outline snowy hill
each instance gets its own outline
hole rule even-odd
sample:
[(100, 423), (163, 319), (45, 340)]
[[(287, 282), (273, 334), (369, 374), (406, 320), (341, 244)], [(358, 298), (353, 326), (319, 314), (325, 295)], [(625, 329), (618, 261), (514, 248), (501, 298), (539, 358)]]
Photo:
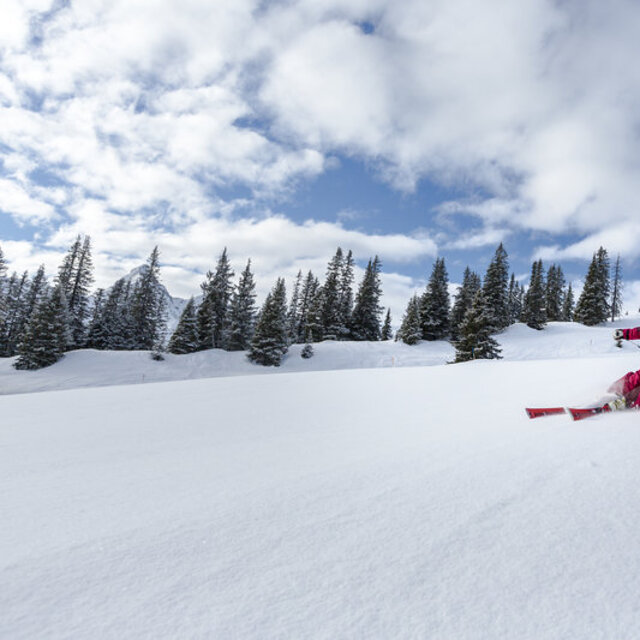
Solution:
[[(152, 361), (147, 352), (106, 352), (83, 350), (68, 353), (63, 360), (52, 366), (38, 371), (16, 371), (12, 366), (13, 359), (0, 359), (0, 394), (60, 389), (243, 375), (262, 375), (276, 373), (443, 365), (454, 359), (454, 349), (448, 342), (424, 342), (415, 346), (392, 342), (327, 342), (314, 345), (315, 356), (307, 360), (300, 358), (301, 345), (293, 345), (279, 368), (262, 367), (248, 362), (245, 353), (214, 350), (179, 356), (168, 354), (163, 362)], [(504, 360), (546, 359), (615, 355), (622, 354), (611, 338), (612, 327), (640, 323), (640, 318), (633, 318), (605, 327), (587, 327), (571, 323), (552, 323), (543, 331), (535, 331), (522, 324), (515, 324), (498, 337), (503, 350)], [(622, 351), (636, 355), (638, 350), (632, 343), (624, 343)]]
[[(147, 354), (76, 352), (45, 372), (51, 377), (32, 384), (84, 385), (124, 382), (130, 368), (155, 365), (174, 376), (193, 377), (215, 369), (227, 377), (1, 396), (0, 457), (0, 638), (27, 638), (339, 638), (481, 640), (579, 640), (639, 638), (640, 511), (640, 415), (625, 411), (575, 423), (565, 416), (528, 421), (524, 405), (586, 403), (602, 396), (611, 380), (640, 365), (640, 352), (630, 343), (616, 350), (608, 329), (559, 325), (540, 333), (516, 325), (501, 337), (506, 360), (441, 366), (451, 355), (441, 343), (403, 349), (401, 345), (321, 344), (309, 362), (292, 352), (277, 375), (245, 375), (274, 372), (217, 353), (201, 354), (200, 371), (193, 356), (154, 364)], [(3, 369), (0, 385), (27, 380)]]

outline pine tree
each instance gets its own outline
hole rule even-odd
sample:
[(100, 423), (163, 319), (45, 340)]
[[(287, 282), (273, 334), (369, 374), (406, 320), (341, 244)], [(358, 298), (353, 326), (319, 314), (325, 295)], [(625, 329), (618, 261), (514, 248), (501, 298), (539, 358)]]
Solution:
[(5, 299), (7, 283), (7, 278), (8, 266), (1, 247), (0, 248), (0, 324), (2, 323), (4, 315), (7, 311)]
[(616, 318), (620, 316), (622, 312), (622, 293), (623, 289), (622, 276), (622, 270), (620, 262), (620, 255), (618, 255), (613, 270), (611, 289), (611, 301), (610, 305), (611, 309), (611, 321), (614, 322)]
[(305, 323), (304, 330), (305, 342), (318, 342), (322, 341), (324, 334), (324, 328), (322, 320), (322, 312), (324, 296), (322, 287), (317, 285), (313, 297), (310, 302), (305, 317)]
[(14, 271), (6, 286), (6, 292), (5, 299), (6, 309), (0, 324), (0, 355), (7, 356), (12, 356), (16, 354), (18, 346), (28, 318), (26, 312), (27, 301), (26, 297), (29, 285), (28, 277), (28, 273), (25, 271), (20, 278)]
[(422, 339), (422, 328), (420, 318), (420, 298), (415, 294), (409, 301), (398, 333), (397, 338), (406, 344), (411, 345), (417, 344)]
[(611, 312), (609, 299), (610, 295), (609, 266), (607, 251), (601, 247), (594, 255), (588, 270), (583, 289), (576, 306), (574, 316), (577, 321), (590, 327), (607, 321)]
[(183, 310), (175, 330), (170, 339), (167, 348), (168, 352), (174, 354), (185, 354), (192, 353), (198, 350), (199, 340), (198, 342), (196, 308), (194, 300), (192, 296)]
[(444, 258), (436, 259), (426, 290), (421, 299), (421, 307), (420, 311), (422, 332), (422, 339), (431, 341), (448, 338), (450, 330), (450, 299), (448, 289), (448, 275), (446, 270)]
[(467, 265), (464, 272), (462, 284), (457, 293), (455, 299), (450, 318), (450, 327), (451, 341), (454, 342), (459, 338), (459, 328), (464, 319), (466, 313), (471, 306), (477, 292), (481, 287), (481, 280), (479, 275), (474, 272), (473, 273)]
[(279, 278), (272, 291), (268, 294), (261, 310), (249, 351), (248, 356), (250, 361), (266, 366), (279, 366), (288, 349), (287, 312), (286, 292), (284, 279)]
[(132, 322), (130, 310), (130, 296), (131, 284), (120, 278), (105, 295), (105, 299), (100, 308), (96, 313), (89, 329), (86, 346), (90, 348), (102, 350), (123, 350), (135, 348), (132, 341)]
[(391, 312), (390, 308), (388, 308), (382, 328), (381, 333), (381, 341), (388, 341), (392, 339), (393, 335), (392, 325)]
[(57, 282), (63, 289), (67, 300), (71, 322), (71, 339), (68, 348), (77, 348), (83, 346), (86, 338), (86, 323), (89, 313), (89, 290), (93, 280), (93, 267), (91, 253), (91, 242), (89, 236), (82, 238), (79, 234), (70, 248), (59, 269)]
[(28, 321), (39, 303), (49, 294), (49, 286), (47, 282), (44, 265), (40, 265), (33, 279), (30, 284), (28, 293), (27, 293), (25, 301), (25, 320)]
[(298, 328), (300, 324), (299, 311), (300, 313), (300, 299), (302, 292), (303, 280), (302, 271), (299, 270), (296, 277), (288, 310), (288, 326), (289, 340), (290, 344), (295, 344), (301, 342), (301, 337), (298, 332)]
[(571, 283), (569, 283), (563, 298), (562, 320), (566, 322), (571, 322), (574, 318), (574, 308), (575, 304), (574, 300), (574, 296)]
[(475, 295), (471, 305), (459, 327), (459, 338), (454, 344), (456, 349), (455, 362), (462, 362), (477, 359), (499, 359), (501, 350), (496, 340), (491, 336), (493, 329), (493, 310), (488, 309), (484, 295), (483, 290), (479, 289)]
[(511, 276), (508, 289), (507, 303), (509, 324), (513, 324), (519, 321), (522, 313), (523, 295), (521, 286), (515, 279), (515, 274), (512, 273)]
[[(1, 246), (0, 248), (0, 286), (5, 283), (7, 276), (8, 268), (7, 263), (5, 258)], [(1, 287), (0, 290), (1, 292)]]
[(562, 313), (564, 289), (566, 282), (561, 266), (557, 265), (551, 265), (547, 271), (545, 295), (545, 306), (548, 321), (558, 321), (562, 319)]
[(224, 348), (224, 339), (227, 327), (229, 305), (233, 292), (232, 278), (234, 274), (227, 256), (227, 251), (225, 247), (217, 263), (215, 272), (208, 271), (205, 282), (201, 286), (203, 293), (203, 300), (198, 309), (198, 330), (201, 349), (216, 348)]
[(508, 326), (508, 303), (507, 299), (508, 291), (508, 281), (509, 275), (508, 266), (508, 255), (504, 248), (502, 243), (500, 243), (488, 268), (484, 280), (483, 291), (487, 306), (487, 311), (494, 332), (502, 330)]
[(93, 299), (93, 305), (85, 342), (85, 348), (96, 348), (92, 343), (92, 338), (96, 331), (96, 328), (101, 318), (107, 298), (107, 294), (103, 288), (98, 288)]
[(340, 319), (341, 325), (339, 338), (345, 340), (350, 339), (350, 333), (349, 329), (353, 308), (354, 298), (352, 289), (354, 278), (354, 261), (352, 251), (349, 250), (344, 260), (340, 283)]
[(351, 319), (350, 330), (352, 339), (360, 341), (376, 341), (380, 339), (380, 319), (383, 309), (380, 305), (380, 299), (382, 294), (380, 278), (381, 263), (376, 255), (373, 260), (369, 260), (364, 276), (356, 296), (355, 304)]
[(322, 331), (323, 331), (322, 339), (336, 339), (342, 335), (344, 330), (343, 321), (341, 314), (341, 300), (340, 296), (341, 282), (341, 277), (343, 272), (344, 260), (342, 249), (338, 247), (334, 256), (328, 265), (326, 275), (325, 282), (322, 289), (323, 293), (321, 312)]
[(232, 351), (248, 350), (252, 338), (256, 319), (255, 290), (255, 284), (251, 268), (251, 261), (249, 260), (241, 275), (238, 286), (234, 291), (230, 307), (228, 336), (226, 342), (227, 350)]
[(310, 270), (304, 280), (299, 300), (299, 305), (297, 317), (298, 321), (298, 325), (296, 331), (296, 343), (308, 342), (312, 339), (308, 337), (307, 332), (309, 321), (309, 316), (312, 305), (316, 297), (317, 291), (319, 287), (319, 282)]
[(530, 283), (524, 298), (522, 319), (529, 327), (540, 330), (545, 327), (547, 319), (545, 305), (545, 288), (543, 266), (542, 261), (539, 260), (533, 263), (531, 273)]
[(24, 333), (19, 348), (19, 356), (14, 364), (15, 368), (31, 370), (49, 366), (60, 360), (63, 356), (70, 338), (70, 320), (67, 302), (63, 287), (58, 284), (49, 297), (38, 305)]
[(138, 350), (151, 350), (158, 349), (162, 343), (166, 326), (166, 311), (163, 293), (160, 282), (159, 252), (156, 245), (148, 259), (147, 263), (134, 287), (131, 297), (130, 307), (132, 348)]

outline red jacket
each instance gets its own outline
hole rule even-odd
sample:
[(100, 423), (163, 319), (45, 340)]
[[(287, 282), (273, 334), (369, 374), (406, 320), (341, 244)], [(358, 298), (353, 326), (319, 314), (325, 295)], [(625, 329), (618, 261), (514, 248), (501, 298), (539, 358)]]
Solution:
[(623, 339), (628, 340), (640, 340), (640, 326), (635, 328), (627, 329), (623, 329)]

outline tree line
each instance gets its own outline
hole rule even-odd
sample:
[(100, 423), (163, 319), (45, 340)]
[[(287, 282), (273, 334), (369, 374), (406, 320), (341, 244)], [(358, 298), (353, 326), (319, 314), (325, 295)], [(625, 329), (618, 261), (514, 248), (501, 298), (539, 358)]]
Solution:
[(390, 310), (382, 322), (380, 261), (377, 256), (369, 260), (358, 288), (354, 288), (354, 260), (351, 250), (345, 254), (339, 247), (329, 263), (323, 283), (310, 271), (305, 275), (299, 272), (288, 300), (284, 278), (278, 278), (259, 310), (256, 304), (255, 283), (249, 259), (237, 282), (225, 247), (214, 269), (205, 275), (198, 302), (192, 297), (186, 305), (172, 335), (166, 336), (167, 295), (160, 281), (159, 251), (156, 246), (135, 277), (122, 278), (107, 290), (99, 288), (92, 296), (91, 287), (94, 281), (90, 238), (78, 236), (66, 254), (52, 283), (48, 283), (43, 266), (32, 279), (28, 273), (7, 275), (8, 267), (0, 248), (0, 357), (18, 356), (14, 366), (19, 369), (37, 369), (55, 363), (69, 350), (83, 348), (106, 350), (151, 350), (159, 359), (163, 350), (177, 355), (213, 348), (248, 352), (248, 358), (257, 364), (278, 366), (292, 343), (307, 343), (304, 356), (313, 356), (312, 343), (324, 340), (378, 340), (392, 338)]
[[(378, 341), (394, 339), (390, 309), (382, 308), (381, 261), (377, 256), (369, 260), (358, 288), (354, 288), (354, 255), (338, 247), (327, 266), (322, 283), (311, 271), (298, 273), (288, 297), (284, 279), (279, 277), (259, 309), (256, 303), (255, 282), (250, 259), (236, 281), (225, 247), (212, 271), (207, 272), (201, 286), (201, 297), (189, 299), (172, 334), (167, 336), (166, 290), (161, 285), (159, 252), (157, 246), (134, 277), (121, 278), (111, 287), (90, 292), (94, 281), (90, 236), (78, 236), (67, 252), (51, 284), (42, 265), (32, 278), (28, 273), (8, 275), (8, 267), (0, 247), (0, 356), (18, 356), (14, 364), (17, 369), (35, 369), (55, 363), (69, 350), (83, 348), (106, 350), (149, 350), (159, 359), (163, 350), (180, 355), (212, 348), (247, 352), (248, 359), (258, 364), (278, 366), (291, 344), (305, 344), (302, 357), (312, 357), (314, 343), (326, 340)], [(620, 314), (622, 283), (619, 257), (612, 270), (606, 250), (601, 247), (594, 255), (577, 303), (560, 265), (552, 264), (545, 271), (541, 259), (533, 263), (527, 289), (510, 274), (507, 251), (499, 244), (483, 278), (467, 267), (455, 298), (450, 301), (448, 276), (444, 258), (437, 258), (424, 293), (411, 297), (395, 339), (411, 345), (423, 340), (450, 340), (456, 349), (456, 361), (500, 357), (500, 348), (494, 336), (516, 321), (541, 330), (550, 321), (577, 321), (592, 326)]]
[(592, 326), (620, 316), (622, 305), (622, 274), (619, 256), (612, 269), (607, 251), (601, 246), (593, 256), (581, 294), (576, 303), (571, 283), (567, 283), (561, 266), (553, 263), (545, 270), (542, 260), (533, 261), (528, 287), (523, 287), (509, 271), (508, 255), (501, 242), (496, 250), (483, 279), (467, 266), (459, 289), (451, 305), (448, 278), (444, 258), (436, 259), (426, 290), (420, 295), (414, 295), (407, 306), (397, 338), (410, 345), (415, 344), (422, 340), (450, 340), (456, 349), (455, 362), (486, 358), (500, 358), (500, 347), (494, 336), (516, 322), (526, 323), (529, 327), (540, 330), (553, 321), (573, 321)]

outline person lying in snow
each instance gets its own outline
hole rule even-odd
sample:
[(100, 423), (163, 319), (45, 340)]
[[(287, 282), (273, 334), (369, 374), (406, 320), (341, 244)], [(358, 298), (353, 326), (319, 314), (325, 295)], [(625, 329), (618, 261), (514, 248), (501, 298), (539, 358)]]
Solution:
[[(615, 410), (629, 408), (640, 408), (640, 370), (628, 373), (612, 384), (608, 391), (615, 393), (618, 397), (614, 400), (608, 403), (611, 410)], [(616, 329), (613, 334), (614, 340), (640, 340), (640, 327), (628, 329)]]

